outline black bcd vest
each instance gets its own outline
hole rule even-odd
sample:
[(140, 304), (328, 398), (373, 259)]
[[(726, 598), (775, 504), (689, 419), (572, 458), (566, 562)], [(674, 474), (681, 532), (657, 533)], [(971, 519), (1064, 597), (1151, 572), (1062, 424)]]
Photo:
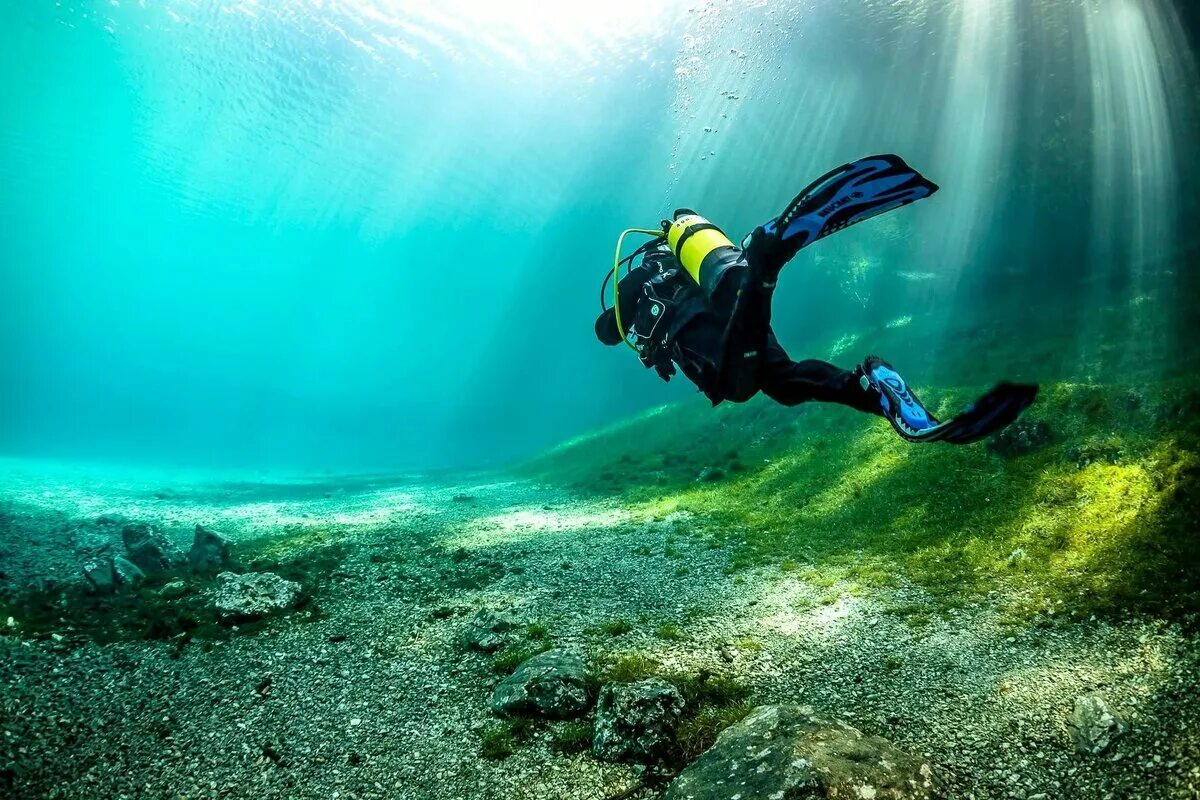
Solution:
[(626, 339), (635, 349), (645, 367), (654, 369), (666, 382), (676, 373), (672, 362), (678, 356), (676, 338), (679, 332), (699, 315), (711, 312), (705, 293), (678, 264), (669, 252), (653, 251), (643, 259), (643, 266), (650, 266), (655, 270), (654, 275), (642, 285), (641, 292), (634, 310), (633, 321), (626, 333)]

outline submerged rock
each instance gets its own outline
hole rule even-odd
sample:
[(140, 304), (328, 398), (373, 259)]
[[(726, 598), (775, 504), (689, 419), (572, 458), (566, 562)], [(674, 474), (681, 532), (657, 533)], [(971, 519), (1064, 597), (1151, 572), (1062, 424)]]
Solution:
[(141, 583), (146, 577), (145, 573), (135, 564), (123, 557), (118, 556), (113, 559), (113, 567), (119, 584), (125, 586), (134, 587)]
[(579, 654), (563, 650), (551, 650), (535, 656), (521, 663), (512, 675), (502, 681), (496, 686), (491, 699), (491, 707), (494, 712), (504, 715), (521, 714), (536, 714), (550, 718), (561, 719), (576, 716), (585, 711), (588, 705), (585, 667)]
[(665, 800), (727, 800), (733, 796), (745, 800), (800, 800), (824, 798), (852, 798), (856, 800), (924, 800), (941, 796), (938, 785), (929, 764), (900, 750), (882, 737), (868, 736), (842, 722), (815, 716), (808, 707), (789, 705), (760, 706), (740, 722), (722, 732), (715, 745), (681, 773), (668, 788)]
[(1105, 700), (1100, 695), (1085, 695), (1077, 698), (1069, 721), (1071, 736), (1077, 752), (1089, 755), (1099, 755), (1106, 751), (1118, 738), (1128, 731), (1129, 725), (1123, 717), (1111, 709)]
[(183, 580), (176, 580), (165, 584), (159, 591), (159, 596), (164, 599), (170, 600), (179, 598), (184, 596), (190, 592), (190, 587)]
[(659, 678), (653, 678), (630, 684), (608, 684), (601, 691), (596, 709), (595, 730), (592, 751), (599, 758), (612, 761), (635, 760), (656, 760), (666, 756), (671, 746), (684, 704), (683, 698), (673, 685)]
[(203, 572), (219, 570), (228, 564), (230, 556), (230, 546), (228, 541), (218, 534), (200, 525), (196, 525), (193, 543), (188, 554), (188, 559), (191, 569), (196, 572)]
[(83, 562), (82, 569), (84, 577), (92, 591), (98, 593), (110, 593), (116, 590), (118, 581), (114, 566), (112, 556), (102, 554)]
[(86, 560), (82, 565), (82, 571), (91, 591), (100, 594), (111, 594), (124, 587), (132, 587), (141, 583), (146, 577), (143, 571), (135, 564), (121, 556), (114, 557), (109, 550), (105, 549)]
[(182, 554), (170, 539), (161, 533), (156, 526), (144, 523), (127, 524), (121, 532), (128, 559), (147, 575), (159, 574), (182, 562)]
[(498, 613), (486, 608), (479, 610), (469, 622), (463, 636), (463, 642), (467, 647), (486, 653), (494, 652), (506, 646), (513, 638), (512, 632), (518, 625), (517, 620), (510, 615)]
[(273, 573), (247, 573), (240, 575), (229, 572), (222, 572), (217, 575), (214, 593), (214, 605), (221, 619), (227, 622), (257, 619), (292, 609), (300, 600), (301, 587), (298, 583), (286, 580)]

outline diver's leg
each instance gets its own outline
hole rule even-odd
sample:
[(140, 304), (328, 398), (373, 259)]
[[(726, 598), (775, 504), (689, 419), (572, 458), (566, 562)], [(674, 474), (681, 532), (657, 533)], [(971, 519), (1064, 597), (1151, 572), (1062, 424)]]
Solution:
[(826, 362), (814, 359), (797, 362), (789, 358), (772, 333), (768, 333), (766, 349), (760, 368), (759, 381), (763, 392), (781, 405), (792, 406), (809, 401), (829, 402), (847, 406), (863, 412), (881, 415), (880, 394), (873, 389), (864, 390), (860, 382), (860, 372), (848, 371)]
[(721, 376), (722, 395), (734, 402), (745, 402), (760, 390), (761, 364), (767, 349), (770, 333), (771, 293), (755, 288), (748, 279), (748, 269), (742, 265), (728, 271), (713, 295), (712, 306), (719, 319), (726, 320)]

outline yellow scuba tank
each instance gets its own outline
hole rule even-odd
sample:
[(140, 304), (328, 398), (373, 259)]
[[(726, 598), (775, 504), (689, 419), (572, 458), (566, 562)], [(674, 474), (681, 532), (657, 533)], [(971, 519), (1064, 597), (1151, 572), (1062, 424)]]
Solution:
[[(722, 275), (741, 258), (741, 252), (720, 229), (705, 218), (687, 209), (677, 209), (674, 214), (674, 221), (663, 220), (659, 230), (631, 228), (620, 233), (615, 250), (613, 268), (608, 273), (601, 288), (601, 307), (605, 309), (604, 300), (605, 288), (611, 280), (613, 305), (617, 331), (626, 344), (636, 350), (628, 338), (628, 332), (620, 310), (618, 289), (620, 267), (656, 243), (664, 240), (686, 272), (707, 295), (711, 296)], [(638, 234), (651, 237), (651, 241), (634, 251), (631, 255), (622, 257), (624, 240), (628, 234)]]
[(711, 294), (720, 276), (740, 252), (720, 229), (705, 218), (687, 209), (680, 209), (675, 212), (675, 218), (667, 228), (667, 243), (679, 262), (693, 279), (706, 293)]

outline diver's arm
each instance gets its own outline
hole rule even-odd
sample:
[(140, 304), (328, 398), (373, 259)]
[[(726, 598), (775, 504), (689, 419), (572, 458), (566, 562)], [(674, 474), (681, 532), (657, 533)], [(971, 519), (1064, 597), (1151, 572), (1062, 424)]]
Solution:
[[(623, 326), (627, 329), (632, 321), (636, 304), (645, 283), (653, 277), (655, 271), (645, 266), (639, 266), (631, 271), (621, 279), (618, 285), (618, 292)], [(596, 337), (604, 344), (610, 346), (620, 344), (622, 340), (621, 332), (617, 328), (615, 311), (611, 307), (600, 314), (595, 323)]]

